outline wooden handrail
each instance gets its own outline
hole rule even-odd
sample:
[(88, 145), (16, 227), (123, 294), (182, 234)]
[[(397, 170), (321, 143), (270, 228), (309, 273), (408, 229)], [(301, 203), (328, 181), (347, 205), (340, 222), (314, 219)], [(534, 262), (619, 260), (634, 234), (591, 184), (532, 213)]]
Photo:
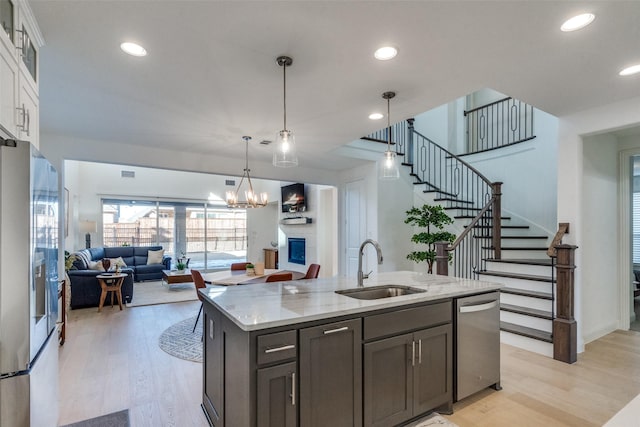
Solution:
[(475, 225), (481, 220), (483, 215), (490, 209), (495, 199), (493, 195), (489, 201), (482, 209), (461, 234), (457, 237), (455, 241), (445, 248), (448, 251), (452, 251), (456, 249), (464, 238), (469, 234)]
[(561, 244), (564, 235), (569, 233), (569, 223), (559, 223), (558, 230), (555, 235), (547, 251), (547, 255), (550, 257), (556, 257), (557, 253), (556, 246)]

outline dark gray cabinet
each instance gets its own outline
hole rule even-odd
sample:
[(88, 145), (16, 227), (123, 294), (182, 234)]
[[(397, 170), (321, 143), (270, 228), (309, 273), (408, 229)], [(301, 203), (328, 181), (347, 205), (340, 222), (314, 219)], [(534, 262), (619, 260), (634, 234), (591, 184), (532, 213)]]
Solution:
[(257, 419), (257, 427), (293, 427), (297, 426), (297, 416), (296, 407), (297, 401), (296, 388), (296, 362), (290, 362), (271, 367), (258, 369), (257, 374), (257, 412), (259, 415)]
[(299, 364), (300, 374), (300, 425), (307, 427), (351, 427), (362, 426), (362, 348), (361, 339), (362, 335), (361, 318), (344, 321), (301, 329), (299, 334), (300, 344)]
[(221, 315), (218, 311), (213, 309), (209, 304), (204, 304), (203, 331), (203, 356), (204, 360), (203, 367), (203, 406), (211, 424), (215, 426), (222, 426), (224, 402), (223, 365), (223, 350), (220, 320)]
[[(444, 405), (452, 405), (452, 329), (449, 303), (408, 309), (365, 318), (365, 337), (375, 338), (401, 332), (421, 326), (440, 325), (369, 342), (364, 345), (364, 425), (377, 427), (398, 425), (412, 418)], [(439, 316), (432, 315), (440, 312)]]

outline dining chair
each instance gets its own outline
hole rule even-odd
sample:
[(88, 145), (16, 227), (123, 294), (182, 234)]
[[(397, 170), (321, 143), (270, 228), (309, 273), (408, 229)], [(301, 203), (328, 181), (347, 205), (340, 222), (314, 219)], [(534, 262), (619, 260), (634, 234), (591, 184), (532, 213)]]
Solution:
[(286, 273), (274, 273), (270, 275), (266, 278), (266, 283), (272, 282), (291, 281), (294, 275), (290, 272)]
[(244, 262), (240, 263), (235, 263), (231, 264), (231, 271), (246, 270), (246, 266), (250, 263), (248, 262)]
[(193, 328), (192, 332), (194, 332), (203, 309), (203, 298), (198, 291), (199, 289), (206, 288), (205, 282), (199, 270), (191, 270), (192, 277), (194, 282), (198, 299), (201, 301), (201, 304), (196, 321)]
[(320, 264), (311, 264), (308, 269), (306, 275), (302, 278), (305, 279), (316, 279), (318, 276), (320, 268)]

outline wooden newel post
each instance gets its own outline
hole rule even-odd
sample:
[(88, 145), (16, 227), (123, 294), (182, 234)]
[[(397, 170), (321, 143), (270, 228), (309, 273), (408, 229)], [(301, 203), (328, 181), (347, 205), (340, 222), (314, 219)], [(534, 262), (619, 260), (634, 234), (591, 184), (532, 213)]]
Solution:
[(448, 253), (446, 249), (450, 243), (447, 242), (436, 242), (436, 266), (438, 275), (443, 275), (448, 276), (448, 264), (449, 258)]
[(574, 318), (574, 307), (575, 303), (574, 288), (574, 273), (575, 267), (574, 262), (575, 252), (577, 246), (564, 244), (556, 245), (557, 254), (556, 271), (557, 271), (556, 288), (557, 292), (556, 309), (556, 317), (553, 321), (553, 347), (554, 359), (568, 363), (575, 363), (577, 359), (577, 324)]
[(492, 245), (494, 249), (494, 259), (501, 259), (501, 188), (502, 182), (495, 182), (491, 184), (494, 201), (492, 207)]

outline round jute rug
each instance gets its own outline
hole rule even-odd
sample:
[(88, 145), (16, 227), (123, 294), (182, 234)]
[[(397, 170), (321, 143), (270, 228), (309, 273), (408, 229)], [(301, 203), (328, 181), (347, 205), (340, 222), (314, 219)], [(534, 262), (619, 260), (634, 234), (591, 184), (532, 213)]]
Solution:
[(196, 316), (193, 317), (186, 319), (175, 324), (166, 329), (161, 335), (159, 339), (159, 345), (162, 350), (173, 356), (183, 359), (201, 363), (203, 359), (202, 334), (202, 315), (194, 331), (192, 332), (196, 320)]

